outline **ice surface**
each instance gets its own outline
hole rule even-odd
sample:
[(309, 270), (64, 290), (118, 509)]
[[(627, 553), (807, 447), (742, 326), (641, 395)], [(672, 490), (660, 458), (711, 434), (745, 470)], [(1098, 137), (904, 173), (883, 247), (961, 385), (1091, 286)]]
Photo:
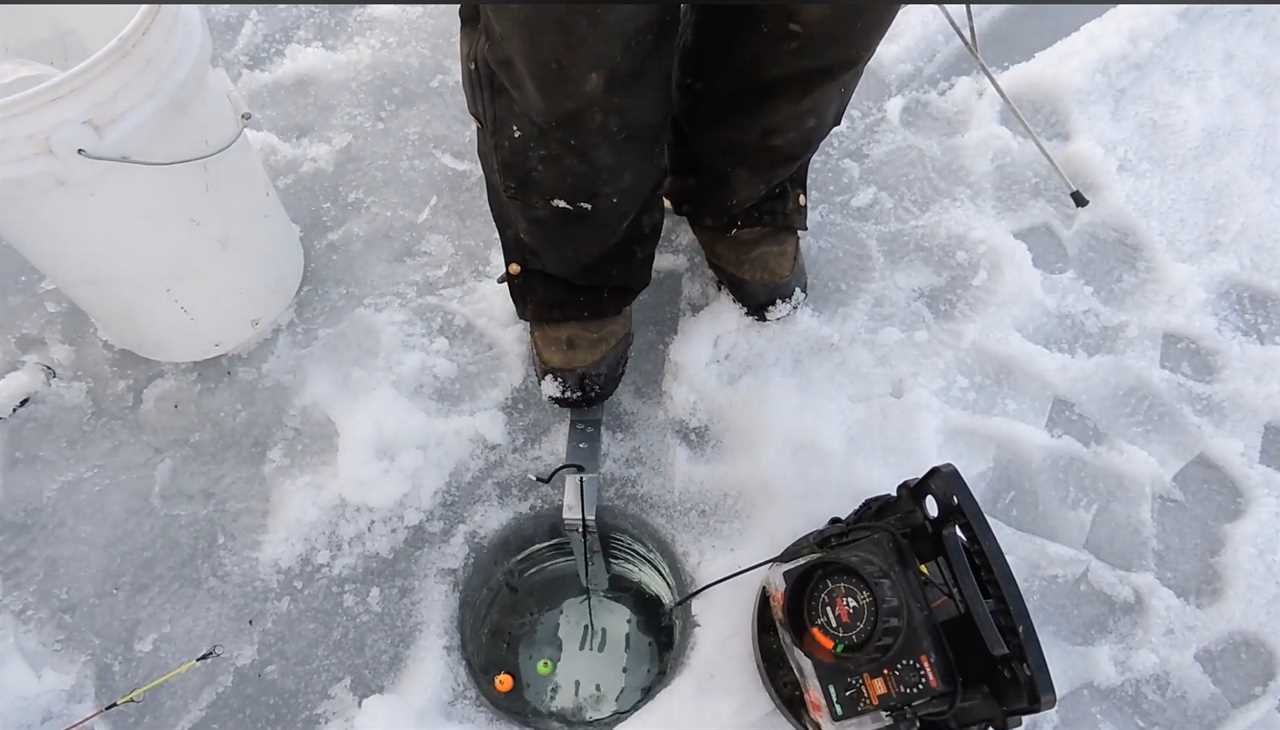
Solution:
[[(1025, 590), (1059, 688), (1060, 709), (1027, 722), (1032, 730), (1280, 729), (1275, 627), (1280, 620), (1280, 429), (1279, 148), (1276, 144), (1279, 12), (1248, 6), (978, 6), (982, 48), (1093, 205), (1079, 212), (931, 6), (903, 9), (844, 118), (813, 163), (805, 247), (813, 287), (792, 316), (770, 324), (749, 320), (714, 284), (683, 221), (669, 216), (653, 285), (635, 305), (637, 343), (627, 378), (609, 405), (604, 501), (642, 512), (663, 527), (693, 576), (704, 581), (769, 554), (803, 532), (943, 460), (957, 463), (988, 510)], [(60, 727), (218, 641), (228, 653), (118, 712), (102, 728), (430, 728), (503, 726), (467, 685), (456, 638), (458, 574), (473, 546), (510, 518), (558, 499), (522, 476), (560, 463), (565, 424), (529, 373), (526, 333), (494, 277), (502, 270), (457, 69), (457, 8), (394, 6), (211, 6), (215, 56), (237, 82), (256, 118), (252, 134), (304, 239), (308, 269), (290, 321), (252, 353), (191, 365), (157, 365), (100, 343), (92, 323), (11, 249), (0, 245), (0, 373), (33, 359), (54, 366), (60, 377), (0, 427), (0, 727)], [(691, 649), (674, 681), (628, 727), (783, 727), (755, 673), (747, 631), (755, 580), (741, 579), (698, 598)]]
[(1213, 562), (1223, 550), (1223, 537), (1219, 526), (1236, 521), (1244, 512), (1242, 496), (1233, 480), (1218, 464), (1201, 454), (1177, 472), (1172, 479), (1173, 494), (1156, 496), (1153, 513), (1156, 539), (1156, 573), (1160, 580), (1177, 594), (1203, 606), (1218, 597), (1222, 588), (1222, 579)]
[(1048, 417), (1045, 424), (1045, 428), (1052, 436), (1069, 436), (1085, 447), (1092, 447), (1102, 442), (1105, 437), (1088, 417), (1080, 412), (1071, 401), (1055, 397), (1051, 405)]
[(1031, 255), (1033, 266), (1047, 274), (1053, 275), (1064, 273), (1070, 269), (1069, 254), (1063, 243), (1059, 234), (1048, 223), (1043, 223), (1014, 232), (1014, 237), (1023, 242)]
[(1228, 634), (1198, 650), (1195, 658), (1215, 685), (1233, 706), (1239, 707), (1254, 701), (1263, 694), (1276, 677), (1276, 664), (1274, 655), (1265, 642), (1248, 633), (1241, 632)]
[(1194, 340), (1180, 335), (1165, 332), (1161, 341), (1160, 368), (1202, 383), (1210, 382), (1218, 372), (1212, 353), (1208, 352)]
[(28, 627), (22, 625), (11, 615), (0, 611), (0, 686), (3, 690), (5, 702), (0, 708), (0, 726), (7, 728), (53, 726), (69, 712), (81, 711), (85, 714), (91, 711), (91, 691), (82, 672), (79, 660), (62, 652), (63, 644), (58, 637), (38, 636)]
[(1218, 298), (1218, 310), (1224, 325), (1234, 333), (1265, 345), (1273, 345), (1280, 344), (1280, 294), (1260, 287), (1237, 284), (1232, 284), (1223, 289)]
[(1259, 450), (1259, 462), (1275, 470), (1280, 471), (1280, 422), (1270, 422), (1264, 427)]

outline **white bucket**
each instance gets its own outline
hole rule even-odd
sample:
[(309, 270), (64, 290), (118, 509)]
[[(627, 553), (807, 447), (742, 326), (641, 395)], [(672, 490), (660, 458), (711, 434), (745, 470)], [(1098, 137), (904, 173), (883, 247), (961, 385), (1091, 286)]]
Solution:
[[(298, 289), (303, 263), (299, 237), (250, 143), (242, 136), (244, 110), (224, 70), (211, 68), (211, 42), (205, 21), (195, 6), (44, 6), (0, 5), (0, 234), (96, 322), (101, 335), (111, 343), (156, 360), (180, 362), (201, 360), (250, 346), (281, 317)], [(205, 156), (209, 158), (165, 167), (93, 159), (89, 156), (165, 163)]]

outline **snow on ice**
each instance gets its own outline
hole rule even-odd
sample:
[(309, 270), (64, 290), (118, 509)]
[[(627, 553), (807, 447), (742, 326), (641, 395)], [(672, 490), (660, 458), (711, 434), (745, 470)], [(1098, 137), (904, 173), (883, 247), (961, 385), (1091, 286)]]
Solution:
[[(814, 162), (805, 245), (814, 286), (794, 316), (772, 324), (748, 320), (714, 285), (683, 222), (669, 217), (653, 286), (636, 304), (637, 344), (627, 380), (610, 404), (605, 500), (643, 511), (666, 529), (691, 574), (705, 580), (771, 553), (799, 534), (943, 460), (958, 464), (992, 517), (1039, 626), (1060, 695), (1059, 709), (1027, 723), (1037, 730), (1280, 729), (1276, 667), (1280, 556), (1280, 274), (1276, 62), (1280, 14), (1265, 6), (979, 6), (980, 44), (1003, 82), (1093, 204), (1079, 212), (932, 7), (907, 7), (872, 63), (844, 121)], [(469, 550), (509, 519), (557, 497), (522, 477), (558, 463), (565, 425), (528, 372), (526, 334), (493, 276), (502, 269), (457, 76), (457, 9), (442, 7), (208, 7), (217, 60), (236, 78), (263, 130), (252, 134), (304, 239), (309, 263), (291, 323), (250, 353), (192, 365), (160, 365), (101, 344), (91, 323), (8, 247), (0, 247), (0, 362), (8, 373), (30, 357), (53, 365), (60, 377), (0, 428), (0, 727), (60, 727), (216, 642), (228, 655), (101, 722), (101, 728), (502, 727), (467, 684), (455, 636), (457, 580)], [(698, 598), (693, 644), (675, 679), (627, 727), (783, 727), (753, 669), (747, 623), (755, 580), (744, 578)]]

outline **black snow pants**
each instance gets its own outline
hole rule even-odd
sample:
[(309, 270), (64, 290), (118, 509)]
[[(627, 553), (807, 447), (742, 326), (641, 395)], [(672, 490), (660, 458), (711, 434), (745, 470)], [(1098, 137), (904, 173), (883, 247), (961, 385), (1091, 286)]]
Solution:
[(897, 4), (854, 2), (844, 4), (700, 5), (463, 5), (460, 12), (463, 83), (468, 108), (477, 125), (478, 151), (507, 269), (505, 277), (519, 317), (532, 322), (601, 318), (620, 313), (647, 286), (664, 216), (663, 195), (693, 224), (724, 229), (762, 227), (806, 228), (806, 180), (810, 160), (829, 131), (839, 124), (861, 74), (898, 11)]

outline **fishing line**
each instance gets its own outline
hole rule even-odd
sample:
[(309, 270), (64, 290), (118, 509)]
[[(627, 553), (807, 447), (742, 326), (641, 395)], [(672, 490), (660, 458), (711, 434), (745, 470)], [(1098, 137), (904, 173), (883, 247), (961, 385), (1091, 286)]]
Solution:
[[(583, 554), (586, 558), (583, 564), (584, 574), (584, 586), (586, 593), (586, 601), (592, 647), (595, 643), (595, 632), (591, 593), (590, 567), (591, 563), (591, 552), (588, 544), (587, 531), (585, 523), (580, 533), (583, 547)], [(579, 493), (579, 504), (585, 506), (586, 502), (584, 482), (583, 477), (578, 477)]]

